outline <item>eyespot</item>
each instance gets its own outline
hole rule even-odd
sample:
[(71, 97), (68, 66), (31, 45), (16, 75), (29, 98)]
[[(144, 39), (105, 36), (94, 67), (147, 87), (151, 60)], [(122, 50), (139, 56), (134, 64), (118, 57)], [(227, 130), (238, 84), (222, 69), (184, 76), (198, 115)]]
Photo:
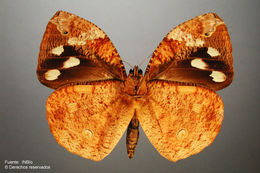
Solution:
[(140, 75), (144, 74), (143, 73), (143, 72), (140, 68), (138, 71), (139, 76)]
[(209, 33), (204, 33), (205, 36), (209, 36)]
[(63, 34), (65, 34), (65, 35), (69, 33), (66, 31), (64, 31)]

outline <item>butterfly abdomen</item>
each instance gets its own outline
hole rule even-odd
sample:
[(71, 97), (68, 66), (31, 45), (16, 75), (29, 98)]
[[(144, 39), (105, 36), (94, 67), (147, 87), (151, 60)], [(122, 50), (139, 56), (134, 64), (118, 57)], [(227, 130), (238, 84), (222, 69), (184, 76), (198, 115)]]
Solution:
[(128, 126), (127, 130), (127, 134), (126, 141), (127, 151), (129, 159), (133, 158), (135, 149), (138, 141), (139, 135), (139, 122), (136, 116), (136, 114), (134, 114), (133, 119), (132, 117), (131, 121)]

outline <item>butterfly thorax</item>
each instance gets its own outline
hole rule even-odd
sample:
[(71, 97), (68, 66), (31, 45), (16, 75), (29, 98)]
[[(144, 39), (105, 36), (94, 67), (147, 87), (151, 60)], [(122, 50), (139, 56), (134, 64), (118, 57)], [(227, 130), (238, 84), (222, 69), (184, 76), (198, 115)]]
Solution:
[(143, 76), (142, 71), (138, 66), (134, 66), (134, 68), (129, 70), (129, 74), (126, 80), (125, 81), (125, 93), (131, 96), (138, 97), (140, 97), (144, 95), (147, 91), (146, 87), (146, 83)]

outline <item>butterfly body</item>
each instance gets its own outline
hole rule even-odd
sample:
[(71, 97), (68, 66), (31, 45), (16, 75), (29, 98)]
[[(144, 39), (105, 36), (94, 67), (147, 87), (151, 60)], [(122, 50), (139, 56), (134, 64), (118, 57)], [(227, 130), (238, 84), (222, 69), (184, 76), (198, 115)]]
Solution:
[(37, 76), (41, 83), (56, 90), (47, 99), (46, 106), (47, 118), (51, 131), (57, 142), (71, 152), (95, 161), (100, 161), (109, 154), (127, 129), (127, 150), (129, 159), (133, 157), (139, 135), (139, 123), (150, 141), (161, 155), (171, 161), (177, 161), (198, 153), (213, 142), (221, 127), (224, 113), (224, 105), (222, 100), (214, 91), (221, 89), (229, 85), (233, 79), (232, 50), (227, 28), (222, 20), (214, 12), (199, 16), (180, 25), (170, 31), (155, 50), (143, 76), (142, 71), (136, 65), (127, 75), (123, 64), (114, 46), (105, 33), (94, 24), (75, 15), (59, 10), (53, 17), (48, 24), (41, 44), (37, 70)]

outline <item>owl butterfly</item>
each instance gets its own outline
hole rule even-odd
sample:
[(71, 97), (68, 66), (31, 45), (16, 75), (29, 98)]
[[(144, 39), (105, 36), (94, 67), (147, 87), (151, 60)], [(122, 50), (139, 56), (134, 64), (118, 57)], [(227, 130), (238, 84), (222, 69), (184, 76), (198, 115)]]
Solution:
[(199, 16), (182, 24), (171, 30), (161, 42), (154, 52), (143, 76), (141, 70), (136, 66), (127, 74), (118, 53), (109, 38), (102, 30), (92, 23), (68, 12), (58, 11), (49, 22), (41, 43), (37, 71), (37, 75), (40, 82), (48, 87), (56, 89), (48, 98), (46, 104), (47, 119), (49, 124), (50, 130), (57, 142), (71, 152), (95, 161), (99, 161), (105, 158), (113, 149), (127, 128), (127, 150), (129, 158), (133, 157), (139, 134), (138, 129), (140, 123), (148, 139), (161, 155), (171, 161), (177, 161), (198, 153), (213, 142), (220, 129), (223, 118), (224, 106), (222, 100), (214, 91), (222, 89), (229, 85), (233, 79), (232, 54), (232, 48), (228, 32), (225, 24), (217, 14), (210, 13)]

